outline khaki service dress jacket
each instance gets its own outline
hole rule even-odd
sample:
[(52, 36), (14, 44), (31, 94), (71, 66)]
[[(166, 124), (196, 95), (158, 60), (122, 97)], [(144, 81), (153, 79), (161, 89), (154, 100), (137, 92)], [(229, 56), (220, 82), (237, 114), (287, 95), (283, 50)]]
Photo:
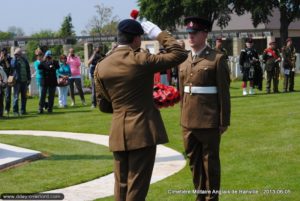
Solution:
[[(190, 53), (187, 60), (179, 66), (180, 91), (181, 93), (181, 124), (184, 128), (191, 129), (200, 129), (226, 127), (230, 125), (230, 94), (229, 90), (230, 84), (230, 76), (227, 61), (224, 55), (208, 47), (206, 47), (198, 57), (192, 60), (192, 54)], [(216, 87), (216, 93), (190, 93), (184, 92), (184, 87)]]
[(128, 46), (122, 46), (118, 47), (108, 56), (97, 65), (95, 71), (95, 83), (97, 96), (105, 94), (101, 88), (99, 82), (101, 80), (112, 102), (113, 112), (112, 122), (109, 139), (109, 147), (111, 151), (128, 151), (168, 142), (168, 138), (166, 132), (159, 110), (155, 107), (153, 99), (153, 86), (154, 74), (180, 64), (187, 58), (187, 53), (176, 41), (171, 35), (166, 32), (161, 32), (157, 39), (162, 46), (166, 49), (167, 54), (153, 55), (146, 52), (135, 51)]

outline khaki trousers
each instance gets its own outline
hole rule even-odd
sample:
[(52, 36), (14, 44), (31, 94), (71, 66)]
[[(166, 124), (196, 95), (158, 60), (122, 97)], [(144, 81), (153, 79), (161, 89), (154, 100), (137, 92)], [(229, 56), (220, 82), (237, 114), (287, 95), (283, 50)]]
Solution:
[(194, 187), (198, 192), (197, 196), (196, 201), (218, 201), (218, 194), (212, 192), (220, 190), (220, 161), (219, 157), (220, 137), (219, 128), (203, 129), (189, 129), (183, 128), (184, 147), (189, 161), (190, 168), (192, 172)]
[(114, 186), (115, 201), (145, 201), (149, 187), (150, 183), (155, 160), (156, 150), (156, 146), (152, 146), (130, 151), (123, 151), (113, 152), (114, 158), (115, 188)]

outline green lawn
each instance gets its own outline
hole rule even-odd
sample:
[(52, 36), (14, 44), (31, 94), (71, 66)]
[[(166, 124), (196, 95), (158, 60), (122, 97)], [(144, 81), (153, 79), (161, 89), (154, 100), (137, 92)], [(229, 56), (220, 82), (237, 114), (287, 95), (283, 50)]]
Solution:
[[(300, 173), (299, 169), (300, 159), (300, 127), (299, 123), (300, 115), (300, 81), (297, 76), (296, 90), (299, 92), (291, 93), (287, 93), (271, 94), (267, 95), (263, 92), (259, 92), (255, 95), (245, 97), (241, 96), (242, 92), (240, 88), (241, 82), (237, 81), (232, 83), (231, 87), (232, 115), (231, 125), (229, 129), (222, 138), (221, 147), (222, 179), (221, 186), (224, 192), (220, 197), (220, 201), (233, 201), (237, 200), (248, 201), (285, 201), (298, 200), (300, 196)], [(54, 109), (54, 113), (50, 115), (45, 114), (40, 116), (36, 114), (37, 108), (37, 99), (30, 99), (28, 109), (30, 115), (19, 118), (11, 118), (7, 120), (0, 120), (0, 129), (9, 129), (52, 130), (105, 134), (109, 132), (111, 116), (91, 109), (87, 106), (70, 107), (66, 109)], [(151, 185), (148, 195), (147, 201), (183, 201), (194, 200), (194, 194), (175, 194), (169, 193), (173, 190), (193, 190), (190, 170), (188, 166), (177, 174), (157, 183)], [(162, 114), (169, 136), (170, 142), (166, 145), (183, 153), (182, 137), (179, 122), (179, 107), (177, 106), (161, 110)], [(243, 194), (240, 190), (257, 190), (258, 194)], [(98, 199), (104, 201), (113, 200), (113, 197)], [(282, 85), (282, 80), (280, 80), (280, 89)], [(229, 190), (231, 194), (224, 194)]]
[(90, 143), (67, 139), (47, 137), (25, 136), (0, 135), (0, 142), (41, 151), (47, 157), (41, 160), (39, 160), (0, 172), (0, 194), (5, 193), (30, 193), (41, 192), (70, 186), (92, 180), (111, 173), (113, 165), (112, 160), (112, 154), (108, 152), (107, 147)]

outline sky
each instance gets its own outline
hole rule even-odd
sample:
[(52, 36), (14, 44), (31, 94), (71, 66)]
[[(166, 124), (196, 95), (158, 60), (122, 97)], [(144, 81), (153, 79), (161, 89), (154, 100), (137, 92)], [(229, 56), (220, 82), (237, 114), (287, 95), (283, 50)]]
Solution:
[(92, 18), (96, 14), (96, 10), (94, 6), (102, 4), (106, 7), (113, 7), (113, 16), (117, 16), (121, 19), (125, 19), (130, 17), (130, 13), (132, 9), (138, 9), (137, 0), (0, 0), (1, 5), (1, 14), (0, 31), (7, 31), (10, 26), (21, 27), (27, 36), (42, 30), (47, 30), (58, 31), (60, 28), (65, 16), (67, 16), (70, 12), (72, 19), (72, 24), (77, 35), (81, 35), (81, 31), (85, 29), (86, 26)]

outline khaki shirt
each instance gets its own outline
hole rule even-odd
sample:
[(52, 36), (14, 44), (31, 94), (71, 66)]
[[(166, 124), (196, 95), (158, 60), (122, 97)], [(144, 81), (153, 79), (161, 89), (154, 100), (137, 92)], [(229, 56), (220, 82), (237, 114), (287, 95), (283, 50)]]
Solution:
[[(191, 53), (185, 62), (180, 65), (179, 70), (181, 101), (181, 125), (188, 129), (214, 128), (218, 128), (221, 126), (225, 127), (230, 125), (230, 94), (229, 90), (230, 82), (230, 77), (226, 60), (223, 54), (220, 53), (208, 47), (201, 53), (202, 54), (193, 61), (192, 60)], [(183, 92), (185, 86), (207, 87), (212, 86), (217, 88), (217, 93), (213, 94), (191, 94)]]

